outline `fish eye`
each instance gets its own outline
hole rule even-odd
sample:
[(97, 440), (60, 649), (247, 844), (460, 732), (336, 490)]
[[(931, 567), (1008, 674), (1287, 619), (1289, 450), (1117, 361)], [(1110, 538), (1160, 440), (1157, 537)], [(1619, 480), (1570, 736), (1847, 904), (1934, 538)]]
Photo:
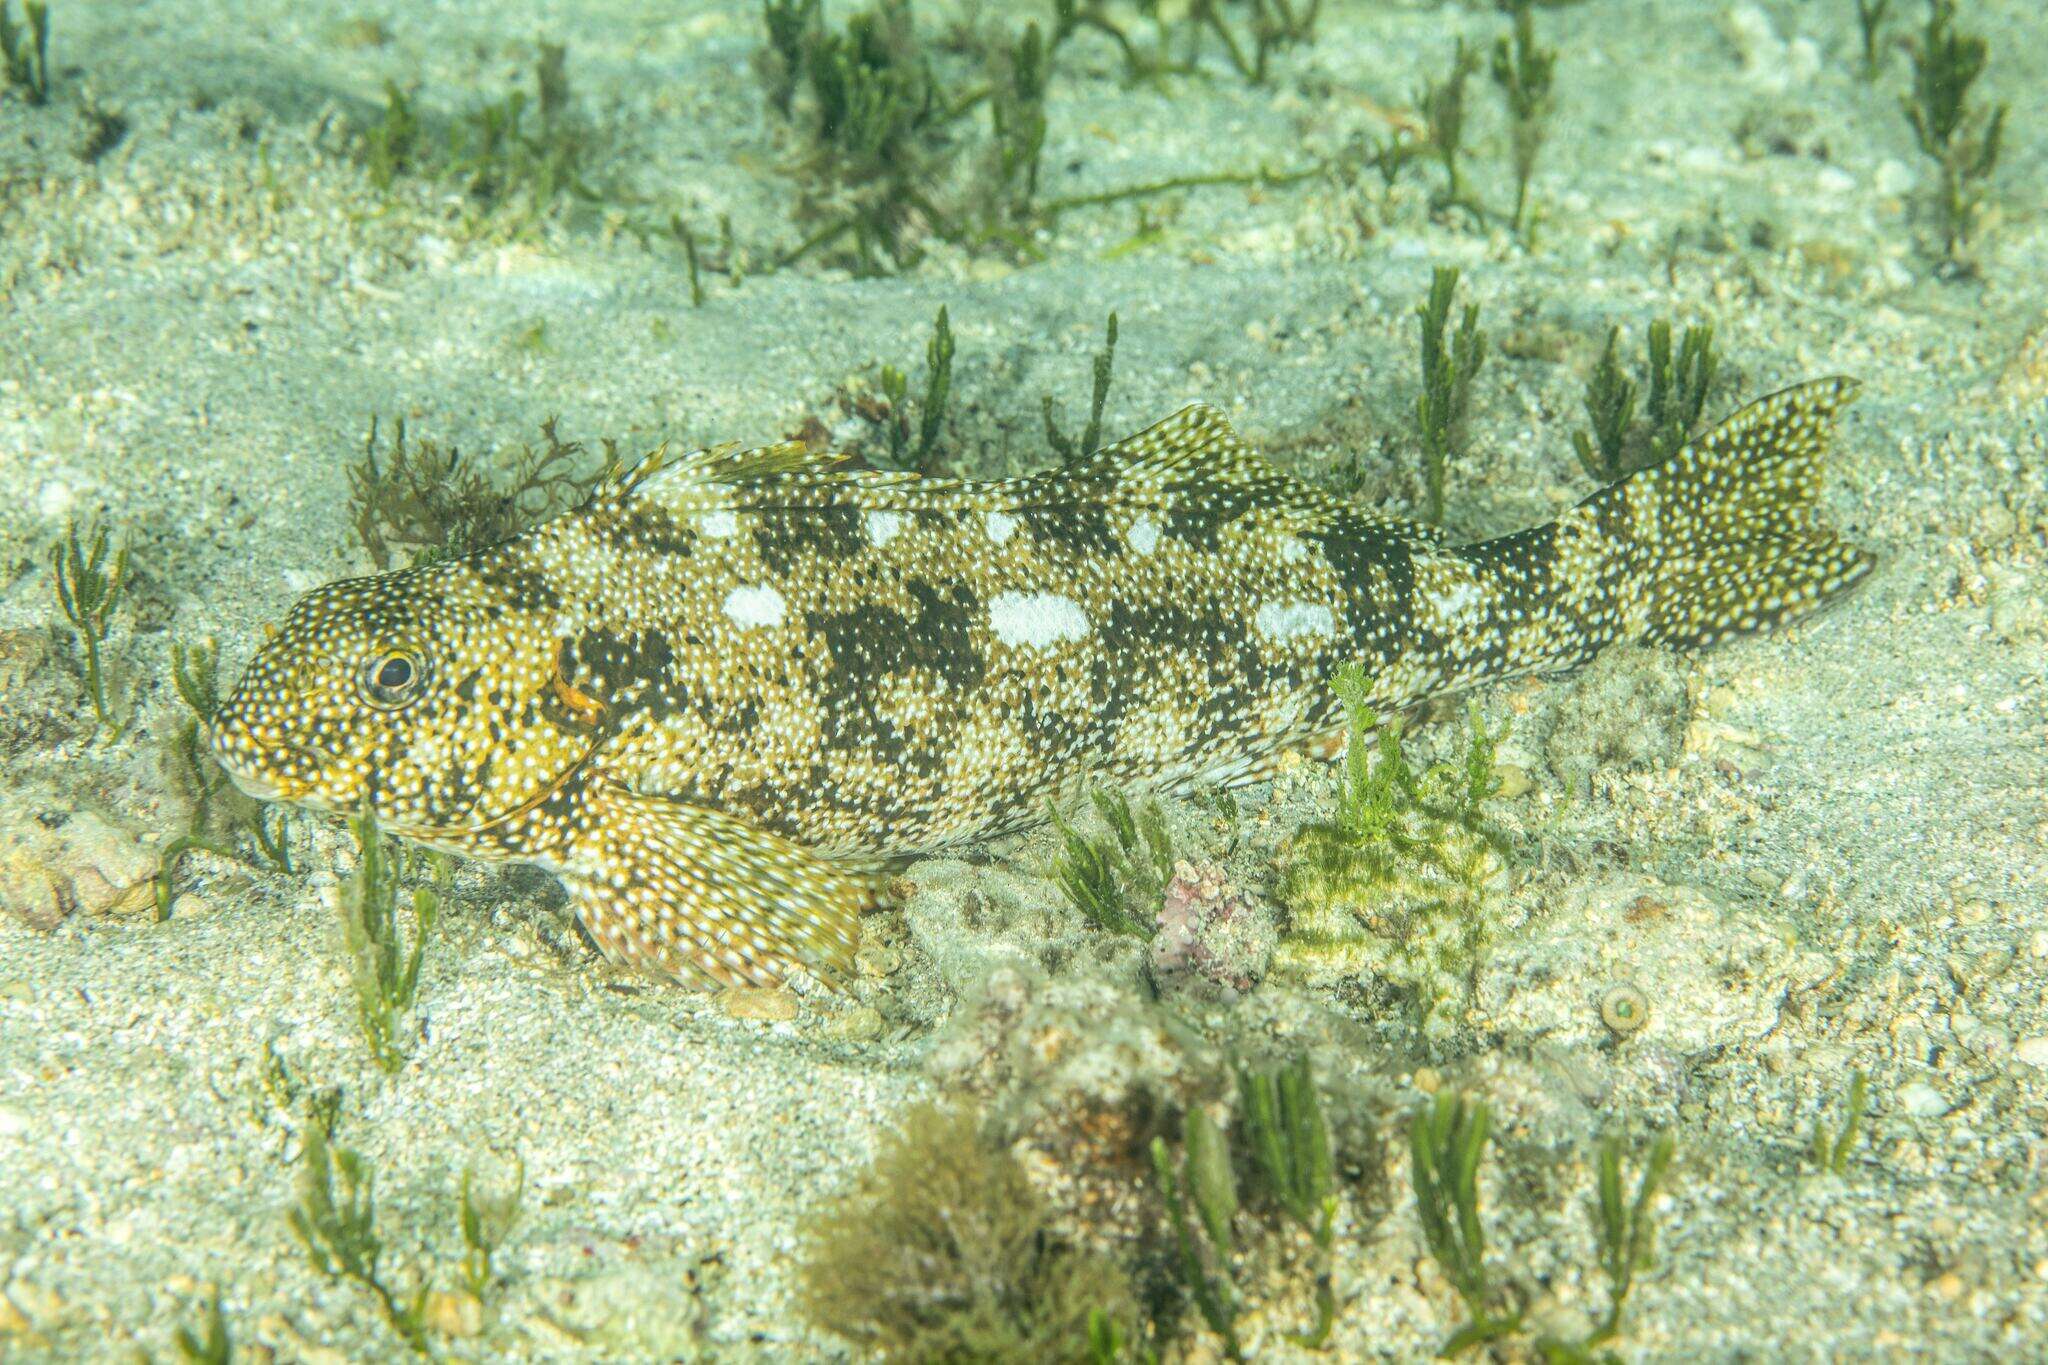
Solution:
[(395, 707), (405, 705), (417, 696), (426, 675), (425, 662), (414, 652), (401, 649), (387, 651), (371, 656), (364, 666), (361, 675), (363, 690), (373, 704), (383, 707)]

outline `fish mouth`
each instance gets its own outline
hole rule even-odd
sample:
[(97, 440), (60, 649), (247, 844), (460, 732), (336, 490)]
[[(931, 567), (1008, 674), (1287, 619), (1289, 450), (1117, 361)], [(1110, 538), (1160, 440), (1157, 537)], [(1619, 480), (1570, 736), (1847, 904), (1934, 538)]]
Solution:
[(315, 804), (311, 797), (312, 785), (303, 779), (287, 775), (295, 770), (321, 771), (334, 765), (334, 756), (314, 746), (276, 742), (262, 745), (244, 732), (228, 731), (216, 725), (205, 733), (206, 744), (220, 768), (242, 792), (257, 800)]

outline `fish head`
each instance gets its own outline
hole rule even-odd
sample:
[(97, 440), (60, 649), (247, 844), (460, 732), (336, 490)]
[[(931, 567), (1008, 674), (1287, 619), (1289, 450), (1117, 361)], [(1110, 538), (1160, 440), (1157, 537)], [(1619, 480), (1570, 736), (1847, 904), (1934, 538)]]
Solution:
[(464, 838), (540, 802), (566, 780), (597, 744), (592, 719), (564, 703), (554, 622), (539, 611), (522, 610), (467, 563), (458, 561), (328, 584), (298, 601), (258, 651), (210, 723), (211, 752), (239, 787), (253, 796), (350, 814), (366, 807), (390, 831), (459, 848)]

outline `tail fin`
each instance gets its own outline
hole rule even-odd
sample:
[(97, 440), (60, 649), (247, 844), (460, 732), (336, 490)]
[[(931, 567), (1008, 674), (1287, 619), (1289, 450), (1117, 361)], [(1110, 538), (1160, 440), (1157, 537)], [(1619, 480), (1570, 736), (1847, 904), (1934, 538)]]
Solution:
[(1835, 377), (1805, 382), (1754, 402), (1662, 463), (1618, 482), (1581, 504), (1567, 519), (1586, 518), (1577, 529), (1629, 539), (1636, 591), (1642, 595), (1641, 639), (1691, 647), (1774, 626), (1817, 606), (1865, 577), (1876, 563), (1872, 554), (1842, 541), (1818, 513), (1822, 460), (1840, 412), (1860, 388), (1857, 380)]

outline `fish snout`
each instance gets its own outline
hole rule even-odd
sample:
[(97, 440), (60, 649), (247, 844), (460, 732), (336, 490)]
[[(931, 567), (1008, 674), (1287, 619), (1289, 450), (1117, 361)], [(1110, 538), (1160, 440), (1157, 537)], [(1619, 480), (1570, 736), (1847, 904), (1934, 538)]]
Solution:
[[(282, 799), (286, 795), (275, 770), (275, 751), (268, 749), (245, 727), (217, 716), (202, 726), (201, 738), (217, 763), (241, 791), (258, 800)], [(266, 754), (274, 755), (266, 762)]]

